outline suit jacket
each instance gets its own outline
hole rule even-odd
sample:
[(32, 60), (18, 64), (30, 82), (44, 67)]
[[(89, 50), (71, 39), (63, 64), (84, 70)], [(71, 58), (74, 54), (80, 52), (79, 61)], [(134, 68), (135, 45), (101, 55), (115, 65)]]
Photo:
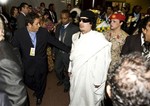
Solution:
[[(59, 22), (57, 20), (57, 15), (55, 11), (51, 11), (49, 9), (49, 19), (54, 23), (55, 23)], [(52, 12), (52, 14), (50, 14), (50, 12)], [(53, 13), (54, 16), (52, 16)], [(53, 20), (53, 18), (54, 18), (54, 19)]]
[[(64, 35), (65, 33), (64, 37), (65, 36), (63, 41), (64, 45), (65, 43), (66, 45), (71, 47), (72, 41), (72, 36), (73, 34), (78, 32), (79, 30), (79, 28), (75, 25), (71, 23), (69, 23), (69, 25), (65, 28), (65, 32)], [(56, 30), (55, 35), (57, 39), (59, 39), (60, 33), (61, 28), (62, 24), (59, 24), (56, 28)]]
[(142, 49), (143, 51), (141, 44), (141, 34), (136, 34), (138, 35), (132, 35), (127, 37), (125, 43), (122, 48), (121, 55), (130, 54), (128, 53), (137, 52), (135, 51), (142, 53)]
[[(63, 43), (71, 48), (72, 40), (72, 35), (80, 30), (79, 29), (76, 25), (72, 24), (74, 23), (69, 23), (69, 25), (65, 28), (64, 37), (63, 42), (62, 40)], [(60, 36), (60, 32), (62, 24), (58, 24), (58, 26), (56, 28), (55, 35), (58, 40)], [(54, 51), (57, 52), (57, 51), (58, 50)]]
[(25, 27), (25, 18), (24, 14), (20, 13), (17, 17), (17, 28), (19, 29)]
[(9, 99), (12, 106), (26, 106), (27, 104), (26, 99), (27, 101), (27, 95), (25, 86), (23, 82), (23, 73), (24, 73), (22, 68), (21, 63), (18, 58), (19, 54), (16, 55), (16, 53), (20, 53), (15, 51), (14, 50), (11, 45), (7, 43), (4, 41), (0, 41), (0, 54), (1, 52), (0, 59), (0, 91), (1, 91), (5, 92), (8, 96)]
[(33, 76), (35, 72), (38, 73), (42, 73), (40, 74), (47, 72), (47, 59), (46, 50), (48, 43), (49, 43), (67, 52), (71, 51), (70, 50), (67, 46), (57, 40), (55, 37), (51, 36), (47, 30), (48, 29), (43, 28), (39, 28), (38, 32), (36, 34), (36, 43), (35, 56), (30, 56), (30, 51), (32, 46), (33, 48), (33, 45), (31, 41), (31, 39), (26, 27), (20, 29), (15, 32), (14, 37), (12, 41), (12, 43), (15, 47), (19, 48), (19, 50), (21, 54), (21, 56), (23, 63), (25, 71), (25, 75), (26, 74)]
[[(128, 32), (131, 36), (133, 34), (139, 25), (139, 24), (141, 20), (141, 15), (140, 13), (139, 19), (136, 23), (136, 21), (132, 22), (131, 23), (128, 29)], [(134, 17), (134, 13), (133, 13), (131, 14), (129, 15), (133, 17)]]

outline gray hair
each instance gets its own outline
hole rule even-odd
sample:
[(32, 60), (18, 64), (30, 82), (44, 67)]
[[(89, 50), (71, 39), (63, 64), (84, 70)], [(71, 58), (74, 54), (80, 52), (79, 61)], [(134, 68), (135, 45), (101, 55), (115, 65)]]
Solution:
[(150, 102), (150, 61), (148, 60), (139, 53), (135, 52), (135, 53), (130, 54), (123, 57), (120, 62), (116, 67), (115, 72), (112, 76), (110, 82), (112, 89), (112, 99), (114, 106), (149, 106)]

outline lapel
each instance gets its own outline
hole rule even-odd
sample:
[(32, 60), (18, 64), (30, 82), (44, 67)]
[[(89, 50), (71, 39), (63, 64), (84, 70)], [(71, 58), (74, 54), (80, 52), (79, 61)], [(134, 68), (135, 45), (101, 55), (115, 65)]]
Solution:
[(25, 34), (24, 32), (25, 38), (23, 39), (26, 39), (27, 43), (27, 45), (28, 43), (30, 47), (33, 47), (33, 45), (28, 31), (26, 27)]
[[(69, 31), (70, 32), (71, 32), (71, 28), (69, 27), (71, 27), (71, 23), (69, 23), (69, 25), (65, 28), (65, 32), (63, 38), (64, 36), (63, 41), (64, 42), (66, 37)], [(59, 39), (60, 39), (59, 36), (60, 38), (60, 33), (62, 24), (59, 24), (56, 32), (56, 38)]]
[(56, 32), (56, 38), (59, 39), (61, 27), (61, 24), (59, 24), (57, 29)]
[(71, 32), (71, 28), (69, 27), (71, 27), (71, 23), (69, 23), (69, 24), (65, 29), (64, 37), (63, 41), (64, 43), (67, 39), (65, 38), (69, 38), (67, 37), (69, 32)]
[(40, 34), (39, 30), (36, 34), (36, 49), (38, 47), (40, 43), (37, 42), (40, 42)]
[(143, 49), (141, 45), (142, 45), (141, 39), (141, 35), (139, 34), (140, 35), (135, 35), (133, 36), (137, 36), (137, 41), (134, 41), (138, 44), (136, 45), (139, 45), (139, 48), (142, 53), (142, 51)]
[(66, 29), (66, 32), (68, 32), (70, 28), (71, 31), (70, 27), (71, 25), (71, 23), (68, 23), (70, 24), (66, 27), (65, 31)]

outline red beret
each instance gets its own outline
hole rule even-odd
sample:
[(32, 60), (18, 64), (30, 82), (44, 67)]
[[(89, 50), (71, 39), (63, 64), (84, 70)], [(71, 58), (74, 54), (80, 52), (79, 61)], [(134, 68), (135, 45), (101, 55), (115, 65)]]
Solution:
[(111, 15), (110, 18), (111, 19), (117, 19), (123, 21), (124, 21), (126, 17), (125, 16), (123, 13), (115, 13)]

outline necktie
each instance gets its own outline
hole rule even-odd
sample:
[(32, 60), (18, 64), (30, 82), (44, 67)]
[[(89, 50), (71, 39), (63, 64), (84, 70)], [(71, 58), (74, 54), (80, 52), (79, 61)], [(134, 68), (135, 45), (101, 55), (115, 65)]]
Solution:
[(60, 37), (61, 35), (60, 39), (61, 37), (61, 41), (62, 41), (64, 36), (65, 30), (65, 28), (63, 24), (61, 27)]

